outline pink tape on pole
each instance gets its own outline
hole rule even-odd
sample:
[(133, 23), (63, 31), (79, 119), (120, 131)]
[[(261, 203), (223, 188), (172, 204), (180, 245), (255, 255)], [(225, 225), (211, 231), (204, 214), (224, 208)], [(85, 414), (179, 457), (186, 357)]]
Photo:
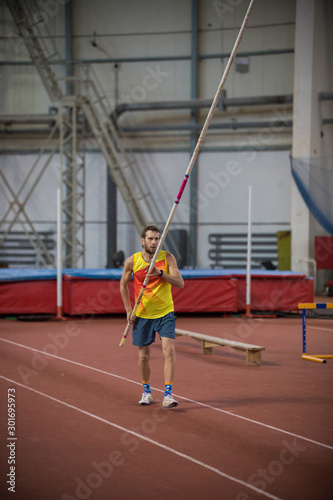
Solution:
[(175, 204), (178, 204), (180, 200), (186, 185), (187, 181), (189, 177), (189, 175), (185, 174), (185, 176), (183, 180), (178, 194), (175, 201)]

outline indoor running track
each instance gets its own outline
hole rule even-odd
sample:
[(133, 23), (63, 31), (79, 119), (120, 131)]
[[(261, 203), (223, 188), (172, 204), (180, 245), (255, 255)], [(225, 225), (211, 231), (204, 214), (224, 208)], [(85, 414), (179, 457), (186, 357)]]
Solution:
[[(161, 404), (163, 393), (163, 358), (159, 339), (153, 347), (151, 364), (154, 404), (145, 408), (138, 405), (142, 390), (138, 374), (137, 351), (129, 336), (123, 348), (118, 346), (126, 324), (123, 317), (69, 319), (61, 322), (26, 322), (0, 319), (0, 394), (1, 402), (0, 425), (0, 463), (1, 499), (29, 500), (112, 499), (230, 499), (241, 500), (270, 498), (287, 500), (332, 499), (333, 483), (333, 360), (320, 364), (301, 360), (301, 318), (246, 319), (208, 315), (203, 317), (179, 316), (176, 325), (180, 328), (265, 346), (261, 366), (246, 366), (244, 356), (226, 347), (213, 348), (213, 355), (202, 355), (200, 345), (193, 339), (177, 337), (177, 366), (173, 393), (180, 403), (179, 408), (163, 410)], [(308, 319), (308, 346), (319, 353), (333, 353), (333, 321), (329, 319)], [(8, 393), (15, 402), (15, 422), (8, 423)], [(15, 460), (15, 470), (10, 471), (10, 460)], [(9, 491), (11, 478), (16, 493)]]

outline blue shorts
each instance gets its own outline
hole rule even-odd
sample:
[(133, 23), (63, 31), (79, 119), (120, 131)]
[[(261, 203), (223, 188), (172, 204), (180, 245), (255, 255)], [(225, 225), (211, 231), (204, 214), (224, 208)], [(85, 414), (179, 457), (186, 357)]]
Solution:
[(168, 338), (175, 339), (175, 323), (176, 317), (173, 311), (166, 315), (160, 318), (152, 319), (148, 319), (136, 317), (133, 327), (133, 345), (140, 346), (147, 346), (155, 342), (155, 335), (158, 331), (159, 336)]

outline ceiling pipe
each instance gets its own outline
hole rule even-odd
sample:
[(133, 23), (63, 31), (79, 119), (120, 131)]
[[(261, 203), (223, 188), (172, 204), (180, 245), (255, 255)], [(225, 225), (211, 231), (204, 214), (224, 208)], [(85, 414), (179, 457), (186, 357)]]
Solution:
[[(191, 100), (167, 101), (148, 102), (134, 103), (123, 103), (117, 106), (111, 116), (117, 118), (124, 112), (161, 110), (184, 109), (209, 108), (211, 105), (211, 99), (189, 99)], [(229, 107), (235, 107), (280, 104), (291, 104), (293, 101), (293, 95), (281, 95), (257, 97), (227, 98), (224, 93), (221, 97), (219, 104), (219, 109), (225, 110)], [(16, 114), (8, 114), (6, 115), (0, 115), (0, 123), (8, 125), (15, 124), (44, 124), (49, 123), (52, 125), (57, 119), (57, 114), (42, 114), (30, 115), (24, 114), (20, 115)], [(333, 93), (324, 93), (320, 93), (320, 100), (327, 100), (331, 94), (333, 100)]]
[[(259, 149), (258, 145), (235, 146), (205, 147), (200, 148), (202, 153), (238, 152), (246, 152), (283, 151), (290, 151), (292, 146), (291, 143), (282, 144), (261, 145)], [(135, 148), (131, 149), (132, 153), (142, 154), (153, 153), (164, 153), (168, 154), (173, 153), (188, 153), (190, 148), (184, 147), (174, 148), (176, 147), (164, 148), (159, 147), (157, 148)], [(40, 152), (40, 148), (35, 148), (31, 147), (27, 148), (14, 149), (10, 148), (6, 149), (0, 149), (0, 156), (13, 155), (32, 155), (30, 154), (38, 155)], [(100, 154), (100, 149), (92, 148), (84, 150), (88, 154)], [(47, 154), (51, 152), (51, 150), (46, 149), (44, 153)], [(58, 153), (60, 149), (56, 149), (55, 152)]]
[[(211, 123), (209, 129), (215, 129), (222, 130), (220, 129), (233, 130), (255, 128), (271, 128), (288, 127), (292, 127), (292, 119), (287, 119), (285, 120), (268, 120), (264, 121), (242, 122), (233, 121), (224, 123)], [(135, 132), (170, 131), (179, 131), (198, 130), (202, 129), (203, 124), (182, 124), (184, 125), (149, 126), (123, 127), (123, 131), (129, 133)]]
[[(212, 101), (211, 99), (189, 99), (191, 100), (167, 101), (146, 102), (124, 103), (117, 105), (112, 114), (112, 118), (116, 120), (124, 112), (165, 110), (178, 109), (187, 109), (210, 108)], [(257, 97), (227, 98), (225, 91), (221, 96), (218, 106), (218, 109), (226, 111), (225, 110), (230, 107), (269, 105), (290, 104), (293, 102), (293, 95), (278, 95)]]
[[(139, 63), (173, 61), (191, 61), (191, 55), (173, 55), (171, 56), (133, 57), (113, 58), (105, 58), (73, 59), (73, 64), (111, 64), (119, 63), (117, 64), (128, 63)], [(269, 56), (289, 54), (294, 54), (294, 48), (288, 49), (274, 49), (251, 51), (243, 51), (238, 53), (238, 57), (244, 57)], [(12, 60), (0, 60), (0, 66), (30, 66), (34, 63), (30, 60), (17, 61)], [(230, 53), (202, 54), (198, 56), (198, 60), (213, 59), (224, 59), (230, 57)], [(50, 65), (61, 65), (66, 64), (66, 60), (59, 60), (55, 61), (50, 61)]]
[(42, 114), (30, 115), (24, 114), (20, 115), (16, 114), (9, 114), (7, 115), (0, 115), (0, 124), (10, 125), (19, 124), (47, 124), (54, 125), (57, 119), (57, 115), (50, 115)]
[[(50, 129), (45, 128), (45, 129), (41, 128), (31, 129), (13, 129), (7, 128), (3, 127), (5, 128), (0, 128), (0, 135), (4, 135), (9, 136), (14, 139), (16, 140), (17, 138), (16, 136), (24, 135), (28, 135), (32, 136), (36, 135), (40, 136), (43, 135), (47, 137), (50, 133)], [(92, 133), (89, 135), (85, 134), (85, 139), (91, 139), (94, 137)], [(54, 137), (55, 138), (60, 138), (59, 133), (55, 132)], [(82, 132), (79, 129), (78, 132)]]
[(333, 100), (333, 92), (331, 91), (327, 91), (329, 92), (320, 92), (319, 95), (319, 99), (320, 101), (329, 100)]
[[(1, 128), (0, 130), (0, 134), (3, 135), (9, 136), (20, 135), (42, 135), (40, 134), (46, 135), (46, 136), (50, 134), (50, 129), (39, 129), (41, 128), (35, 129), (13, 129)], [(56, 137), (59, 135), (57, 134), (54, 136)]]
[[(271, 128), (271, 129), (286, 128), (292, 127), (292, 119), (278, 120), (272, 120), (244, 122), (231, 121), (222, 123), (211, 123), (209, 129), (212, 130), (231, 130)], [(11, 128), (12, 125), (39, 124), (52, 123), (53, 120), (47, 119), (47, 114), (44, 118), (42, 115), (38, 120), (33, 117), (30, 121), (28, 117), (21, 120), (19, 118), (12, 122), (9, 118), (0, 117), (0, 133), (9, 135), (18, 134), (49, 134), (49, 129), (41, 128), (31, 128), (21, 129)], [(145, 126), (123, 127), (123, 131), (127, 133), (163, 132), (169, 132), (201, 130), (203, 125), (199, 123), (191, 124), (156, 126), (152, 125)], [(322, 123), (332, 123), (328, 119), (324, 119)], [(78, 131), (82, 131), (82, 127), (78, 126)]]

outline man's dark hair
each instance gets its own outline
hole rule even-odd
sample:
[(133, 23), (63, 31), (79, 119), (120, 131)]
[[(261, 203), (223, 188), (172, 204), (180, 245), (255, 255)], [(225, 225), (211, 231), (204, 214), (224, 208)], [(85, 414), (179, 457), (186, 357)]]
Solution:
[(142, 230), (141, 234), (141, 238), (145, 239), (147, 231), (149, 231), (158, 232), (160, 235), (160, 230), (157, 226), (153, 225), (149, 225), (145, 227)]

